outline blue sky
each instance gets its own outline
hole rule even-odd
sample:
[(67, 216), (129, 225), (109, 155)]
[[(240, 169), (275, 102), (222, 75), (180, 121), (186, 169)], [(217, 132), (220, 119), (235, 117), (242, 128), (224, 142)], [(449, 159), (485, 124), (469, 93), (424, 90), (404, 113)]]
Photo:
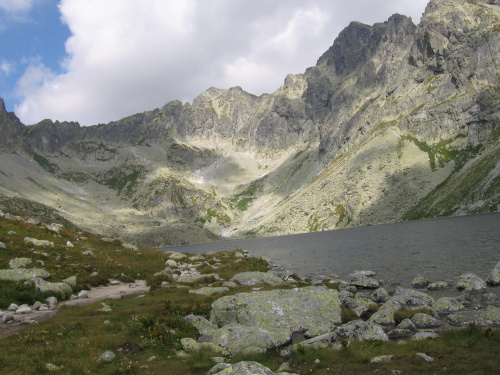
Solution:
[(256, 95), (277, 90), (288, 73), (303, 73), (307, 67), (314, 65), (321, 54), (326, 51), (340, 31), (354, 20), (370, 24), (384, 21), (394, 13), (409, 15), (417, 24), (428, 0), (273, 0), (27, 0), (0, 0), (0, 97), (5, 99), (7, 110), (12, 111), (26, 124), (33, 124), (44, 119), (78, 121), (84, 126), (116, 120), (132, 114), (160, 107), (174, 99), (191, 102), (200, 93), (212, 86), (226, 88), (237, 85)]

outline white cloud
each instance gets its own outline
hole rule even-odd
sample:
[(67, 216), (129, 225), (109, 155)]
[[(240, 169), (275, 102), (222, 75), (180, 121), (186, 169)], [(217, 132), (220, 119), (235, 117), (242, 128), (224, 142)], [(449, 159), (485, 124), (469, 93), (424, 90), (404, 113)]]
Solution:
[(386, 20), (394, 12), (406, 13), (418, 18), (428, 0), (352, 0), (348, 3), (328, 0), (317, 0), (306, 2), (299, 0), (238, 0), (219, 0), (215, 1), (195, 0), (150, 0), (146, 2), (133, 0), (61, 0), (59, 7), (64, 21), (70, 29), (72, 35), (66, 42), (67, 55), (62, 66), (64, 73), (56, 75), (39, 62), (31, 64), (18, 84), (17, 91), (21, 100), (14, 110), (24, 123), (35, 123), (44, 118), (63, 120), (75, 120), (87, 125), (119, 119), (127, 115), (161, 106), (172, 99), (191, 100), (210, 86), (226, 88), (237, 85), (256, 94), (275, 91), (282, 83), (287, 73), (299, 73), (315, 63), (318, 58), (332, 43), (337, 34), (352, 20), (372, 23)]
[(11, 62), (4, 60), (3, 59), (0, 63), (0, 73), (7, 77), (15, 70), (14, 66)]

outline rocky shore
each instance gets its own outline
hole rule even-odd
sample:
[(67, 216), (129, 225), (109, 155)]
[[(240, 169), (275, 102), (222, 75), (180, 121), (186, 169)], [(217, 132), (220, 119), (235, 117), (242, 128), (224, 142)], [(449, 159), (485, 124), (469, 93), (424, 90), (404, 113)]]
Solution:
[[(470, 273), (459, 275), (453, 284), (443, 280), (427, 280), (423, 275), (416, 275), (411, 282), (412, 288), (397, 287), (387, 290), (374, 272), (367, 270), (355, 271), (347, 276), (330, 275), (311, 278), (300, 277), (278, 266), (271, 266), (272, 270), (226, 273), (230, 269), (246, 261), (253, 262), (249, 251), (239, 251), (192, 255), (173, 252), (161, 253), (166, 259), (164, 265), (150, 271), (149, 283), (166, 295), (180, 291), (201, 298), (213, 298), (209, 313), (202, 316), (194, 313), (183, 315), (182, 320), (197, 331), (196, 337), (179, 337), (176, 341), (175, 358), (188, 360), (197, 358), (205, 351), (213, 353), (212, 361), (217, 364), (207, 373), (220, 375), (237, 374), (291, 374), (289, 361), (295, 354), (318, 349), (341, 350), (357, 342), (391, 342), (408, 343), (413, 341), (436, 338), (450, 330), (471, 325), (492, 328), (500, 326), (500, 298), (496, 289), (500, 283), (500, 261), (483, 280), (480, 276)], [(133, 296), (147, 297), (150, 288), (146, 281), (124, 282), (109, 278), (103, 286), (81, 289), (76, 275), (57, 280), (46, 270), (42, 261), (32, 261), (31, 256), (8, 259), (9, 269), (0, 269), (0, 281), (21, 283), (40, 292), (51, 292), (59, 295), (60, 302), (53, 296), (33, 304), (16, 304), (14, 300), (4, 311), (0, 311), (0, 337), (11, 335), (26, 325), (37, 325), (39, 321), (53, 315), (63, 306), (80, 306), (100, 302), (99, 313), (106, 314), (112, 312), (111, 301)], [(28, 248), (31, 255), (49, 259), (60, 256), (52, 250), (65, 240), (67, 250), (75, 248), (73, 244), (58, 234), (64, 227), (49, 225), (43, 229), (54, 237), (54, 241), (26, 236), (20, 241), (18, 233), (6, 233)], [(233, 363), (232, 359), (250, 357), (269, 352), (279, 353), (283, 363), (276, 372), (255, 361), (241, 361)], [(140, 252), (137, 246), (101, 236), (101, 243), (114, 243), (113, 252), (123, 253), (117, 247), (136, 255)], [(83, 246), (78, 255), (87, 261), (103, 255), (98, 251)], [(113, 361), (116, 355), (112, 350), (100, 354), (101, 361)], [(392, 355), (372, 357), (371, 363), (392, 361)], [(427, 353), (415, 352), (424, 361), (434, 361)], [(11, 243), (0, 242), (0, 248), (6, 252)], [(28, 223), (26, 219), (12, 217), (7, 219)], [(431, 294), (438, 290), (440, 297), (435, 299)], [(269, 264), (261, 259), (256, 259), (264, 265)], [(104, 262), (110, 262), (109, 253)], [(99, 276), (92, 273), (89, 278)]]

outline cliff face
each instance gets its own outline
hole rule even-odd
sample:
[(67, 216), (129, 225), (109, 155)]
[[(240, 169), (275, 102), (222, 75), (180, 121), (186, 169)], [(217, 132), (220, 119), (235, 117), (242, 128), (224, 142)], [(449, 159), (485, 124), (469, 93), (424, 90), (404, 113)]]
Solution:
[(497, 58), (500, 54), (500, 5), (495, 1), (431, 0), (418, 27), (406, 16), (395, 15), (385, 22), (371, 26), (353, 22), (342, 31), (328, 50), (303, 74), (287, 76), (283, 86), (273, 93), (256, 97), (237, 87), (226, 90), (210, 88), (189, 104), (173, 101), (160, 108), (104, 125), (81, 127), (76, 123), (62, 123), (46, 120), (27, 128), (0, 103), (0, 129), (6, 136), (0, 140), (0, 193), (8, 197), (15, 193), (56, 208), (75, 223), (154, 245), (206, 241), (214, 238), (210, 231), (223, 235), (246, 236), (293, 233), (439, 216), (497, 211), (500, 203), (500, 126), (500, 68)]

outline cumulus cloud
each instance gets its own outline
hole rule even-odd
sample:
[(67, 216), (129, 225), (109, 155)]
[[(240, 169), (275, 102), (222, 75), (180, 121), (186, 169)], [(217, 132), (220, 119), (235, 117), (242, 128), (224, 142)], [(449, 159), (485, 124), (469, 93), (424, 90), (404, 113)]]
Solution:
[(0, 9), (8, 13), (14, 13), (27, 12), (31, 10), (35, 4), (37, 0), (0, 0)]
[[(61, 0), (59, 7), (62, 18), (71, 31), (71, 36), (66, 42), (66, 57), (61, 67), (63, 73), (55, 74), (38, 61), (30, 63), (16, 88), (20, 101), (14, 110), (24, 123), (34, 123), (46, 118), (62, 120), (74, 120), (87, 125), (117, 120), (127, 115), (159, 107), (174, 99), (189, 101), (211, 86), (225, 88), (238, 85), (247, 91), (257, 94), (275, 91), (282, 83), (287, 73), (300, 73), (316, 63), (317, 59), (331, 44), (340, 31), (352, 20), (370, 23), (383, 21), (396, 12), (413, 16), (417, 23), (428, 0), (352, 0), (348, 3), (328, 0), (303, 1), (299, 0), (268, 1), (264, 0), (220, 0), (216, 1), (192, 0), (149, 0), (145, 2), (133, 0)], [(1, 0), (1, 4), (16, 3)]]
[(5, 76), (9, 76), (14, 70), (14, 66), (11, 62), (4, 60), (3, 59), (0, 63), (0, 74), (1, 74)]

